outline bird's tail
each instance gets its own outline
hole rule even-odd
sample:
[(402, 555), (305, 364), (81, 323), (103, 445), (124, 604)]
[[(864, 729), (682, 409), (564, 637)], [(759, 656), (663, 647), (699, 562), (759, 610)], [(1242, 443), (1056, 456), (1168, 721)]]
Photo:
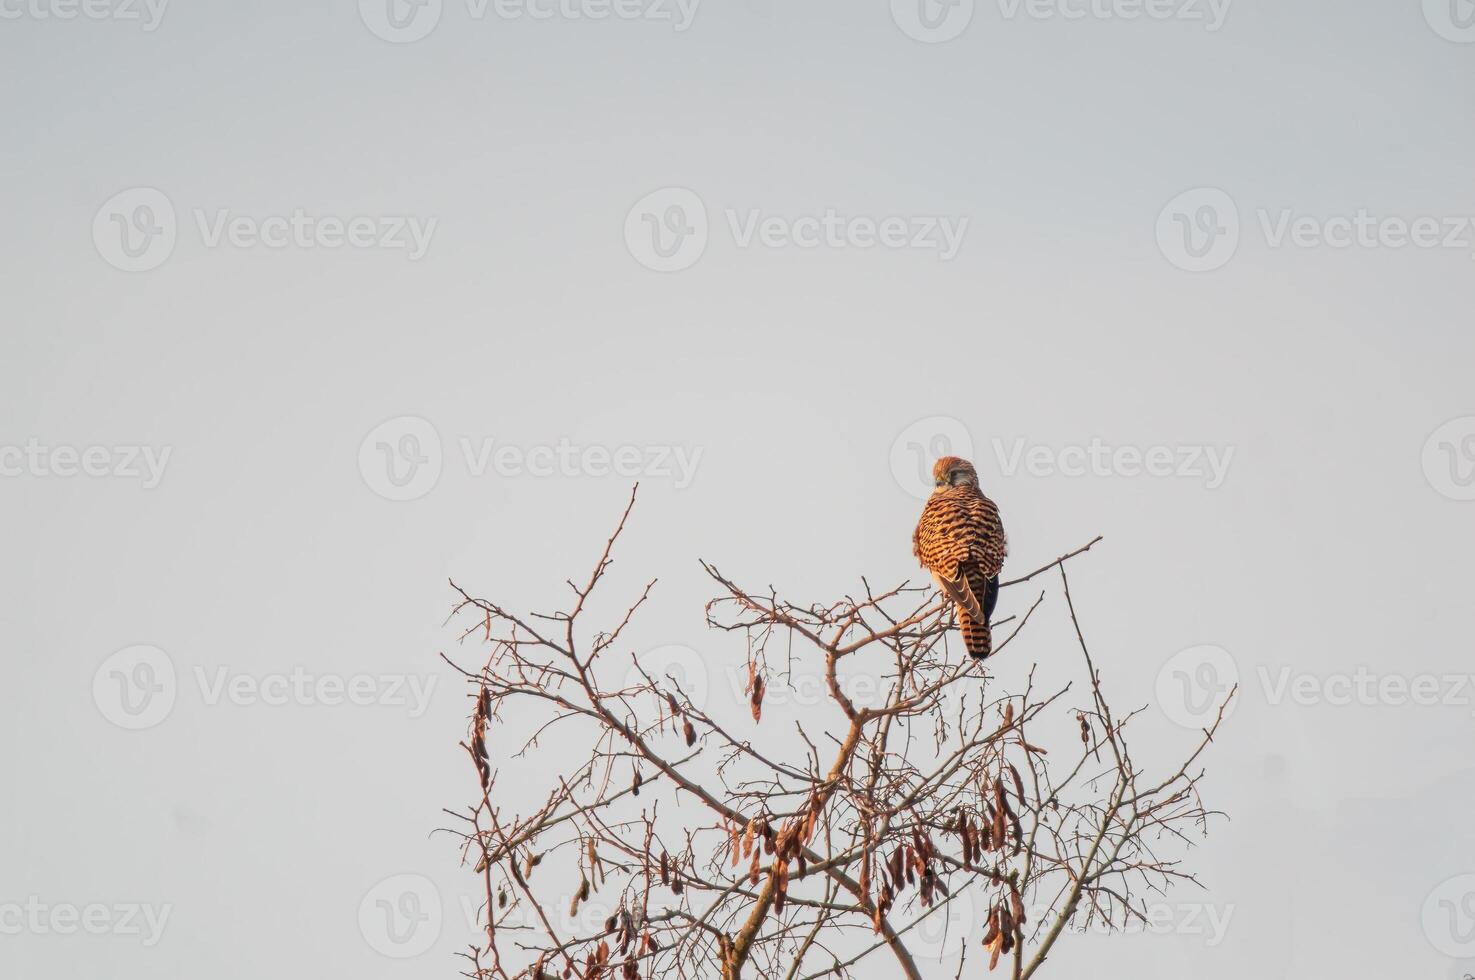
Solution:
[(959, 628), (969, 655), (974, 659), (982, 660), (988, 657), (992, 651), (991, 627), (986, 619), (974, 619), (962, 607), (958, 607), (957, 612)]

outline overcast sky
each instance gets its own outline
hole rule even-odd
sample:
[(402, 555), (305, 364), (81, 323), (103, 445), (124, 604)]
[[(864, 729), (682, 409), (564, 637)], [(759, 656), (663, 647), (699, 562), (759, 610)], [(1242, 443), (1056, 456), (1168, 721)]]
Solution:
[[(661, 577), (630, 651), (690, 665), (720, 705), (743, 651), (703, 627), (700, 558), (808, 601), (918, 575), (909, 544), (932, 454), (970, 455), (1004, 515), (1018, 572), (1104, 534), (1072, 582), (1108, 690), (1122, 706), (1150, 704), (1136, 738), (1165, 760), (1192, 741), (1199, 705), (1237, 679), (1242, 696), (1207, 761), (1206, 803), (1229, 814), (1187, 859), (1206, 887), (1159, 897), (1165, 928), (1143, 936), (1068, 938), (1051, 967), (1058, 976), (1456, 978), (1475, 970), (1475, 683), (1471, 647), (1475, 489), (1475, 7), (1467, 0), (866, 0), (450, 0), (240, 4), (220, 0), (0, 0), (0, 195), (0, 501), (5, 750), (0, 825), (0, 974), (19, 977), (455, 977), (476, 886), (436, 827), (469, 798), (464, 693), (436, 654), (458, 654), (447, 577), (517, 608), (553, 608), (568, 576), (585, 573), (637, 477), (643, 484), (613, 590)], [(997, 683), (1017, 686), (1034, 662), (1073, 654), (1056, 607), (1036, 640), (998, 658)], [(926, 975), (954, 975), (942, 946)]]

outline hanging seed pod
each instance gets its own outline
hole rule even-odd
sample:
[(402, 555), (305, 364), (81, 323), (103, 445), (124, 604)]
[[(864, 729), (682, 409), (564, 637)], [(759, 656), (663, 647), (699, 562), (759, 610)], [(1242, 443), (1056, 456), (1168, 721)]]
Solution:
[(697, 737), (696, 732), (694, 727), (689, 719), (683, 719), (684, 735), (686, 744), (689, 748), (694, 745)]
[(533, 869), (541, 863), (542, 859), (542, 854), (528, 854), (524, 861), (523, 874), (524, 879), (529, 878)]
[(639, 796), (641, 786), (643, 781), (640, 773), (638, 769), (633, 772), (632, 793), (635, 796)]
[(498, 908), (506, 908), (508, 901), (508, 897), (507, 892), (499, 887), (497, 900), (498, 900)]
[(670, 886), (669, 858), (666, 852), (662, 850), (660, 861), (660, 877), (663, 885)]
[(680, 709), (673, 693), (667, 692), (666, 696), (668, 705), (670, 710), (673, 715), (680, 715)]
[(587, 877), (582, 877), (581, 884), (578, 895), (580, 901), (587, 901), (590, 896), (591, 886)]
[(1011, 764), (1006, 763), (1006, 767), (1011, 775), (1016, 794), (1016, 799), (1023, 803), (1025, 799), (1025, 794), (1022, 779), (1017, 769)]
[(1010, 900), (1012, 908), (1013, 919), (1017, 927), (1022, 927), (1026, 920), (1025, 912), (1022, 903), (1022, 899), (1016, 885), (1014, 880), (1010, 878), (1009, 885)]
[(765, 687), (763, 679), (761, 676), (754, 679), (752, 692), (750, 701), (752, 717), (755, 723), (761, 722), (762, 705)]
[(1004, 727), (1011, 727), (1013, 723), (1014, 713), (1013, 701), (1006, 702), (1004, 713)]
[(604, 927), (605, 933), (613, 933), (617, 925), (617, 920), (616, 916), (612, 914), (605, 920)]
[(993, 942), (999, 934), (1000, 928), (999, 914), (997, 907), (992, 907), (990, 911), (984, 936), (982, 941), (986, 947)]

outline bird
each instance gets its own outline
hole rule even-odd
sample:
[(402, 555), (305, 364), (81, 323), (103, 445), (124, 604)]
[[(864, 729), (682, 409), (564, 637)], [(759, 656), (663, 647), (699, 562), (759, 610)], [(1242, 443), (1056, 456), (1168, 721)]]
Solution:
[(970, 462), (954, 455), (939, 458), (933, 467), (934, 489), (926, 502), (913, 536), (913, 551), (922, 566), (930, 571), (941, 592), (955, 605), (958, 623), (968, 654), (976, 660), (986, 659), (992, 652), (990, 619), (997, 600), (1000, 573), (1008, 552), (1007, 539), (996, 504), (981, 492), (976, 469)]

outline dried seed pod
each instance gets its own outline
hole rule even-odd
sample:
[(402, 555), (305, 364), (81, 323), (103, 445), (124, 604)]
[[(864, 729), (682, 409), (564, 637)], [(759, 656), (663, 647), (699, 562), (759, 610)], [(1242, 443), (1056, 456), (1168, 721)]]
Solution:
[(761, 721), (762, 705), (765, 687), (762, 676), (754, 678), (750, 703), (752, 716), (755, 723)]
[(640, 773), (638, 769), (633, 772), (632, 793), (635, 796), (639, 796), (641, 786), (643, 781)]
[(662, 850), (660, 861), (660, 877), (663, 885), (669, 886), (670, 882), (669, 863), (669, 858), (666, 852)]
[(667, 700), (670, 711), (674, 715), (680, 715), (680, 709), (673, 693), (667, 692)]
[(984, 936), (982, 941), (986, 947), (995, 940), (1000, 930), (1000, 924), (998, 911), (997, 907), (993, 907), (990, 911)]
[(523, 875), (524, 880), (530, 876), (533, 868), (542, 862), (542, 854), (528, 854), (524, 860)]
[(1022, 927), (1026, 920), (1025, 912), (1022, 903), (1022, 899), (1016, 885), (1012, 878), (1009, 882), (1009, 890), (1013, 916), (1016, 927)]
[(697, 737), (696, 732), (693, 725), (689, 719), (683, 719), (685, 743), (689, 747), (693, 746)]

